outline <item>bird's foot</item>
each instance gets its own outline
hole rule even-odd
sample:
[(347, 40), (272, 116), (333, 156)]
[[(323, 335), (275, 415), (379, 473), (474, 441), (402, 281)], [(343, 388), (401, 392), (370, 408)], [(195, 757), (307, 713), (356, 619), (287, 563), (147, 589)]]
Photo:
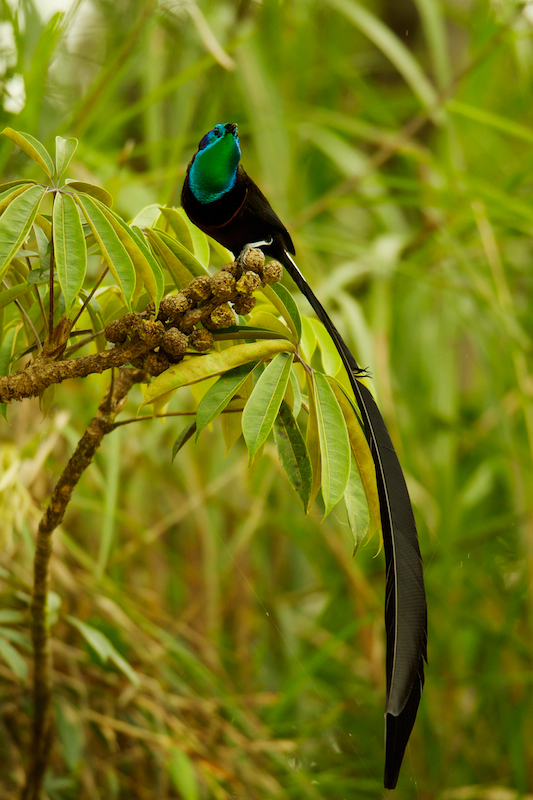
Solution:
[(244, 246), (236, 260), (240, 266), (245, 266), (246, 259), (249, 253), (253, 249), (259, 249), (265, 246), (269, 246), (274, 242), (272, 237), (267, 240), (258, 241), (258, 242), (249, 243)]

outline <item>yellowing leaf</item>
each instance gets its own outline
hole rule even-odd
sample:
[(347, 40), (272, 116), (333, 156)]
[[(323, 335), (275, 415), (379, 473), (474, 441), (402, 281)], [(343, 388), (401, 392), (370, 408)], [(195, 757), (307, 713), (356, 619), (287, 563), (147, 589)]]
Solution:
[(315, 395), (321, 455), (321, 485), (326, 517), (343, 495), (347, 487), (350, 471), (350, 446), (345, 421), (334, 393), (326, 377), (321, 373), (315, 372)]
[(286, 340), (273, 340), (269, 339), (247, 344), (239, 344), (218, 352), (210, 353), (206, 355), (192, 356), (171, 367), (152, 381), (145, 394), (145, 399), (141, 407), (154, 402), (161, 396), (173, 392), (182, 386), (190, 384), (224, 372), (251, 361), (269, 358), (280, 352), (294, 352), (295, 346)]
[(280, 284), (263, 286), (261, 290), (265, 297), (269, 300), (279, 313), (285, 320), (294, 338), (295, 342), (299, 342), (301, 338), (302, 328), (302, 324), (300, 314), (297, 306), (292, 296), (285, 287)]
[(78, 146), (78, 140), (74, 138), (65, 139), (60, 136), (56, 136), (56, 172), (58, 181), (67, 168)]
[(24, 192), (15, 197), (0, 218), (0, 280), (2, 280), (9, 267), (10, 263), (25, 240), (37, 215), (41, 201), (46, 190), (44, 186), (36, 185), (30, 185)]
[(186, 221), (184, 213), (181, 209), (179, 210), (174, 208), (160, 207), (161, 214), (169, 224), (178, 239), (190, 252), (194, 252), (194, 245), (188, 221)]
[(322, 362), (325, 374), (335, 376), (342, 367), (342, 361), (335, 344), (326, 330), (323, 324), (318, 320), (314, 318), (310, 318), (309, 323), (314, 333), (320, 349)]
[(131, 309), (131, 300), (135, 290), (136, 278), (135, 269), (131, 258), (110, 221), (103, 212), (99, 203), (92, 198), (85, 194), (75, 195), (75, 200), (80, 205), (110, 270), (123, 292), (126, 305)]
[(20, 131), (16, 131), (8, 127), (1, 132), (4, 135), (16, 144), (28, 155), (41, 166), (50, 179), (55, 175), (55, 168), (52, 160), (46, 148), (36, 138), (29, 134)]
[(328, 377), (328, 381), (334, 392), (346, 422), (351, 451), (355, 460), (367, 501), (370, 517), (369, 527), (371, 532), (377, 529), (381, 535), (381, 522), (379, 498), (377, 487), (375, 467), (371, 452), (365, 434), (357, 417), (354, 409), (338, 382), (334, 379)]
[(65, 185), (68, 190), (72, 190), (86, 194), (102, 203), (108, 207), (112, 207), (113, 199), (111, 194), (101, 187), (90, 183), (74, 180), (67, 180)]
[(125, 249), (130, 257), (135, 269), (136, 274), (140, 279), (136, 285), (143, 284), (156, 307), (156, 314), (159, 307), (159, 303), (164, 291), (164, 280), (161, 268), (149, 249), (141, 233), (129, 227), (120, 216), (103, 204), (97, 202), (100, 209), (112, 226)]
[(320, 488), (321, 478), (321, 466), (320, 439), (318, 429), (318, 420), (315, 396), (314, 373), (306, 372), (307, 390), (308, 396), (309, 414), (306, 437), (306, 445), (312, 468), (313, 478), (311, 491), (309, 501), (309, 506), (313, 503)]
[(279, 333), (289, 340), (291, 336), (291, 333), (285, 324), (271, 313), (259, 311), (258, 313), (253, 313), (247, 324), (251, 327), (255, 327), (262, 328)]

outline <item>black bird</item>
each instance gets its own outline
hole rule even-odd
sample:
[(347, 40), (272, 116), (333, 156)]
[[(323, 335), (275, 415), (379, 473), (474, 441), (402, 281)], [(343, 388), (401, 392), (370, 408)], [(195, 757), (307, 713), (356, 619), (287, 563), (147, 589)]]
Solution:
[(387, 693), (385, 716), (385, 761), (384, 786), (391, 789), (396, 786), (402, 760), (415, 719), (423, 688), (427, 633), (427, 614), (422, 565), (415, 521), (404, 477), (384, 421), (370, 392), (358, 378), (364, 374), (336, 328), (291, 257), (295, 252), (291, 237), (265, 197), (240, 164), (240, 148), (237, 125), (230, 123), (217, 125), (201, 139), (198, 151), (189, 163), (181, 195), (182, 207), (195, 225), (237, 255), (249, 244), (260, 247), (264, 253), (279, 260), (308, 300), (334, 342), (348, 375), (363, 421), (366, 435), (375, 464), (387, 571), (385, 610), (387, 645), (386, 663)]

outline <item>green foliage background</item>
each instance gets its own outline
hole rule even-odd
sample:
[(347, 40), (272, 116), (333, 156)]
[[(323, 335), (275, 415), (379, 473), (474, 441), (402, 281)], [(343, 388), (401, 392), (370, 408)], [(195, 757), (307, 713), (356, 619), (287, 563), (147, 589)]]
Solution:
[[(533, 610), (533, 377), (531, 373), (533, 186), (533, 16), (529, 5), (480, 0), (358, 3), (353, 0), (170, 3), (83, 1), (45, 20), (31, 0), (1, 2), (0, 122), (51, 143), (56, 134), (81, 138), (71, 176), (101, 184), (119, 199), (115, 207), (127, 219), (148, 203), (178, 203), (184, 169), (201, 136), (217, 122), (238, 121), (245, 164), (292, 233), (300, 266), (363, 365), (368, 366), (410, 486), (419, 525), (429, 604), (429, 665), (425, 692), (397, 791), (398, 798), (490, 798), (493, 786), (507, 787), (509, 799), (533, 790), (532, 618)], [(116, 430), (80, 486), (56, 543), (52, 585), (58, 599), (54, 649), (58, 735), (46, 788), (51, 798), (381, 798), (384, 687), (383, 558), (374, 539), (353, 558), (346, 519), (333, 513), (323, 524), (319, 505), (304, 519), (297, 497), (281, 474), (273, 444), (249, 472), (242, 441), (226, 457), (218, 430), (205, 432), (170, 464), (171, 446), (184, 423), (147, 421)], [(32, 401), (12, 409), (0, 428), (1, 593), (4, 609), (23, 609), (31, 583), (32, 532), (51, 488), (98, 404), (109, 376), (58, 386), (46, 418)], [(0, 797), (11, 798), (21, 782), (29, 730), (29, 683), (1, 662)], [(138, 673), (138, 689), (112, 660), (104, 665), (66, 615), (98, 628)], [(1, 179), (34, 175), (32, 165), (6, 141), (0, 141)], [(24, 616), (11, 624), (0, 616), (2, 635), (29, 661)], [(195, 398), (189, 393), (174, 410), (192, 410)], [(22, 76), (26, 103), (16, 107)]]

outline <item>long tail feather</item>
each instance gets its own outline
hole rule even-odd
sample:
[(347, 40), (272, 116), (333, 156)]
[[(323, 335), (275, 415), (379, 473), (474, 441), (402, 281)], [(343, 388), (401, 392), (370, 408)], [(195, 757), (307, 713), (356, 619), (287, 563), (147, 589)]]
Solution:
[(416, 716), (424, 680), (424, 662), (427, 658), (427, 611), (421, 558), (415, 521), (403, 473), (382, 416), (370, 392), (357, 376), (364, 374), (336, 328), (289, 254), (285, 250), (277, 255), (327, 330), (334, 342), (345, 367), (362, 416), (366, 435), (375, 464), (386, 564), (386, 587), (385, 618), (387, 641), (386, 669), (387, 683), (387, 695), (385, 715), (385, 788), (393, 789), (396, 785), (404, 753)]

